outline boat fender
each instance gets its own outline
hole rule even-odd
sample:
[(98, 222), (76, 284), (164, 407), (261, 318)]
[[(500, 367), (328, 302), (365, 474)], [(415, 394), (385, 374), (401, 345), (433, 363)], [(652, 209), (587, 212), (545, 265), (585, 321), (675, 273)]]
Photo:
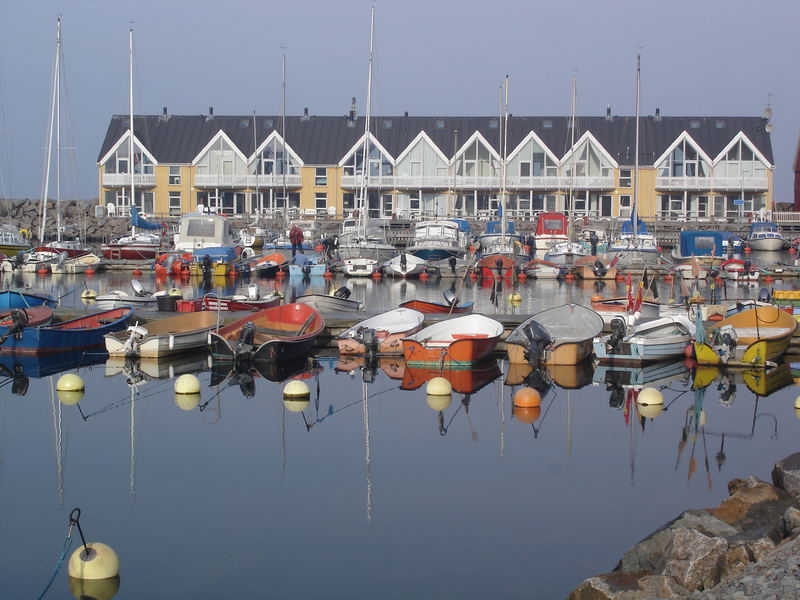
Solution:
[(170, 334), (169, 337), (169, 345), (168, 343), (169, 350), (174, 350), (174, 343), (175, 339), (174, 334)]

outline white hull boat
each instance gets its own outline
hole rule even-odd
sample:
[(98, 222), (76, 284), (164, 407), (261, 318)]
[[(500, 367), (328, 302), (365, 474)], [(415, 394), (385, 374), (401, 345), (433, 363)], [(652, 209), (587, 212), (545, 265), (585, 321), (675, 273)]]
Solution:
[(135, 324), (124, 331), (105, 335), (106, 349), (111, 356), (139, 356), (145, 358), (155, 358), (178, 353), (206, 346), (209, 331), (217, 325), (217, 316), (214, 312), (201, 311), (188, 313), (154, 321), (145, 325)]
[(695, 324), (684, 315), (674, 315), (643, 322), (636, 322), (631, 324), (622, 318), (616, 318), (611, 322), (612, 331), (610, 335), (595, 338), (593, 345), (595, 356), (602, 362), (640, 363), (672, 359), (682, 356), (685, 349), (690, 343), (695, 331)]

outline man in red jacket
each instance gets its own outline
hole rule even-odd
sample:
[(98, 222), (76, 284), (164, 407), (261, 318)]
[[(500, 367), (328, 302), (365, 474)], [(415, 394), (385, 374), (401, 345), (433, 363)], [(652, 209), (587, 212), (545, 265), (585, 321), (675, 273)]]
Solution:
[(290, 230), (289, 235), (289, 239), (292, 246), (292, 257), (294, 257), (298, 251), (303, 254), (302, 246), (304, 238), (302, 230), (295, 224), (293, 224)]

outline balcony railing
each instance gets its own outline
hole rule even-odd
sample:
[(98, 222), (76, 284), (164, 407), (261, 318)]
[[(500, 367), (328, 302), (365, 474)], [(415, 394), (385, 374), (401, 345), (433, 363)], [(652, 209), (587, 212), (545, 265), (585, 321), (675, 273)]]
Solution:
[(656, 189), (677, 190), (751, 190), (764, 191), (768, 189), (768, 177), (656, 177)]
[(231, 175), (209, 174), (196, 174), (194, 181), (196, 187), (225, 188), (245, 188), (268, 187), (281, 187), (285, 182), (288, 187), (298, 187), (301, 183), (301, 179), (300, 175), (281, 175), (277, 174), (265, 175), (241, 174)]
[[(368, 188), (407, 189), (440, 189), (473, 190), (478, 189), (499, 190), (502, 186), (502, 178), (498, 176), (378, 176), (368, 178)], [(591, 189), (596, 190), (615, 189), (614, 176), (577, 177), (553, 176), (526, 177), (510, 176), (506, 180), (506, 188), (513, 189), (566, 190), (571, 186), (576, 189)], [(357, 189), (361, 183), (360, 176), (346, 175), (341, 178), (342, 188)]]
[[(102, 180), (103, 185), (107, 187), (126, 187), (131, 185), (131, 175), (128, 173), (103, 173)], [(153, 187), (156, 183), (156, 178), (154, 174), (134, 174), (133, 178), (135, 186), (148, 187)]]

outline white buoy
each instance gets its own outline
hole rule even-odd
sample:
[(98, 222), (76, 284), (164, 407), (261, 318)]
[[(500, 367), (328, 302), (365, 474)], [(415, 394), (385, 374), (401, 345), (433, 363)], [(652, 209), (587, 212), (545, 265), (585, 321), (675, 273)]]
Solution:
[(77, 390), (73, 391), (65, 390), (57, 390), (56, 394), (61, 404), (69, 406), (75, 405), (82, 400), (84, 394), (84, 390)]
[(116, 594), (120, 586), (120, 578), (118, 576), (99, 580), (89, 580), (72, 577), (68, 577), (70, 593), (78, 600), (85, 600), (89, 599), (96, 600), (111, 600)]
[(199, 394), (201, 388), (199, 379), (195, 376), (191, 374), (186, 374), (179, 376), (175, 383), (174, 390), (176, 394)]
[(171, 296), (182, 297), (183, 295), (182, 291), (180, 288), (174, 287), (170, 289), (169, 288), (168, 295)]
[(641, 390), (638, 395), (637, 400), (637, 404), (650, 405), (660, 404), (663, 405), (664, 401), (663, 394), (659, 390), (649, 387)]
[(82, 545), (73, 552), (68, 562), (68, 572), (70, 576), (78, 579), (97, 580), (107, 579), (115, 577), (119, 574), (119, 558), (113, 549), (105, 544), (97, 542), (86, 544), (86, 548)]
[(647, 418), (654, 418), (663, 412), (663, 403), (659, 404), (637, 404), (637, 410), (640, 416)]
[(85, 391), (85, 384), (81, 377), (73, 373), (69, 373), (61, 376), (56, 385), (57, 391), (64, 391), (68, 392), (81, 391)]
[(310, 403), (309, 396), (304, 397), (298, 396), (300, 397), (284, 397), (283, 403), (286, 409), (290, 412), (299, 413), (306, 409)]
[(798, 396), (795, 400), (794, 404), (794, 408), (796, 409), (800, 409), (800, 396)]
[(289, 398), (300, 397), (306, 397), (310, 396), (310, 391), (308, 386), (305, 382), (298, 380), (290, 380), (285, 386), (283, 392), (284, 398), (291, 397)]
[(429, 407), (433, 410), (439, 412), (446, 410), (449, 406), (451, 402), (452, 398), (450, 395), (440, 395), (426, 394), (426, 401)]
[(439, 396), (449, 396), (452, 392), (452, 385), (449, 380), (443, 377), (435, 377), (428, 381), (426, 388), (426, 392), (428, 395)]
[(175, 393), (175, 403), (181, 410), (190, 411), (194, 409), (199, 405), (201, 398), (200, 393), (189, 394), (183, 393)]

